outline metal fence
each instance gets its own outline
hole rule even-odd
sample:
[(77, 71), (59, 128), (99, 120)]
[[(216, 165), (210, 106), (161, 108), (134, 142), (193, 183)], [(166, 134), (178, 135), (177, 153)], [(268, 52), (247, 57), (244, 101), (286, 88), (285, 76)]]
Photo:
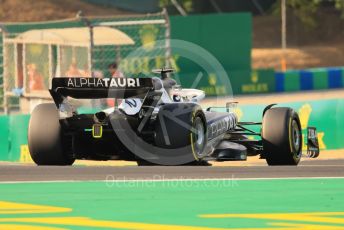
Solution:
[[(3, 54), (4, 53), (0, 52), (0, 111), (3, 111), (4, 109), (4, 96), (3, 79)], [(2, 35), (2, 30), (0, 27), (0, 50), (4, 49), (3, 48), (2, 39), (1, 33)]]
[[(40, 102), (49, 98), (48, 91), (52, 77), (66, 76), (71, 77), (111, 77), (117, 64), (117, 73), (130, 76), (137, 74), (150, 72), (151, 69), (168, 65), (170, 56), (169, 38), (170, 28), (167, 13), (163, 12), (156, 14), (115, 17), (89, 17), (79, 16), (72, 19), (57, 21), (34, 23), (11, 23), (2, 25), (2, 34), (0, 42), (2, 46), (0, 57), (0, 72), (0, 90), (3, 90), (0, 102), (6, 114), (16, 109), (22, 112), (28, 112), (24, 107), (29, 107), (29, 112), (35, 106), (34, 101)], [(23, 106), (23, 101), (29, 102), (29, 106)], [(165, 41), (163, 46), (158, 41)], [(150, 51), (142, 53), (141, 49)]]

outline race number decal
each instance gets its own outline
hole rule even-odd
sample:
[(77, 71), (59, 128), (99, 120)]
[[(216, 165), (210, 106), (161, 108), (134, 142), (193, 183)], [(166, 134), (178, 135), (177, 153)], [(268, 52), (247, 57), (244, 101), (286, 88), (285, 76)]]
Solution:
[(119, 109), (121, 109), (125, 114), (130, 115), (134, 115), (138, 113), (140, 111), (142, 104), (141, 100), (136, 98), (129, 98), (131, 99), (126, 99), (122, 101), (123, 102), (119, 105)]

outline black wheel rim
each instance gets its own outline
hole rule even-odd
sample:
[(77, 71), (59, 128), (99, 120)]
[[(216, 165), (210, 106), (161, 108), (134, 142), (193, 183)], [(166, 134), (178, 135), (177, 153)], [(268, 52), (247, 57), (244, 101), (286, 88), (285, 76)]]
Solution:
[(201, 156), (203, 151), (205, 140), (205, 131), (204, 124), (201, 118), (197, 116), (194, 122), (194, 131), (192, 132), (193, 138), (194, 143), (193, 144), (195, 148), (195, 153), (199, 156)]
[(296, 157), (299, 157), (301, 153), (301, 151), (300, 151), (302, 147), (301, 144), (302, 143), (301, 140), (302, 136), (299, 125), (296, 120), (293, 120), (292, 123), (292, 131), (291, 129), (292, 135), (292, 144), (294, 153)]

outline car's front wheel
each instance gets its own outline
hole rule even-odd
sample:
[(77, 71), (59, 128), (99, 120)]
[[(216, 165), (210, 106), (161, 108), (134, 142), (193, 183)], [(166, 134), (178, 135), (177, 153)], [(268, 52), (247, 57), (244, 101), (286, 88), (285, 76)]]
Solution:
[(270, 108), (264, 115), (262, 125), (262, 138), (264, 155), (269, 166), (270, 165), (298, 165), (300, 161), (302, 153), (302, 135), (300, 122), (298, 114), (294, 110), (290, 108)]

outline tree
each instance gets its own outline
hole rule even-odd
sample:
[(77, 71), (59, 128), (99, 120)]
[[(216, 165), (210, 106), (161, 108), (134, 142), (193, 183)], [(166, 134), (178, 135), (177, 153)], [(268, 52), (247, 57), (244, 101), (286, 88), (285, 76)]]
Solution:
[[(323, 3), (332, 3), (336, 9), (340, 11), (341, 13), (341, 18), (343, 18), (344, 20), (344, 0), (286, 0), (286, 2), (287, 8), (292, 9), (293, 14), (298, 18), (299, 18), (302, 23), (309, 28), (315, 28), (319, 19), (320, 18), (316, 18), (316, 14)], [(276, 14), (280, 14), (280, 10), (281, 0), (278, 0), (274, 6), (272, 11)]]
[(341, 11), (341, 18), (344, 19), (344, 1), (342, 0), (333, 0), (335, 1), (335, 5), (336, 9), (339, 9), (337, 10)]
[[(186, 12), (191, 12), (193, 9), (193, 0), (175, 0), (174, 2), (177, 2), (177, 4), (181, 5)], [(159, 0), (159, 4), (161, 8), (172, 6), (174, 6), (173, 1), (174, 0)]]
[[(312, 28), (316, 27), (316, 22), (315, 15), (318, 9), (320, 2), (320, 0), (286, 0), (286, 7), (292, 9), (293, 14), (300, 19), (300, 21), (308, 27)], [(278, 0), (273, 7), (273, 13), (278, 15), (280, 14), (281, 6), (281, 0)]]

